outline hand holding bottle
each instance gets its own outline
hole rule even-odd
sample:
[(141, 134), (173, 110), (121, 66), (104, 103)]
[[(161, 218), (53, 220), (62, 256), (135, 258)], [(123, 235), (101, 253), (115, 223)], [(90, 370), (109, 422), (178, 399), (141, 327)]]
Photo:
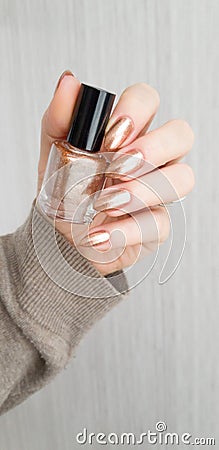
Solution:
[[(71, 242), (75, 244), (75, 235), (77, 244), (85, 257), (89, 257), (90, 251), (96, 249), (101, 256), (101, 260), (97, 258), (95, 265), (100, 272), (105, 275), (133, 264), (139, 256), (139, 248), (141, 247), (140, 258), (157, 249), (158, 245), (168, 238), (170, 226), (167, 211), (160, 205), (178, 200), (186, 195), (192, 188), (194, 184), (194, 177), (191, 167), (179, 161), (191, 149), (193, 142), (193, 133), (189, 125), (183, 120), (173, 120), (152, 131), (147, 131), (158, 109), (159, 103), (159, 96), (154, 89), (144, 83), (140, 83), (129, 87), (122, 94), (115, 108), (107, 126), (101, 152), (109, 152), (112, 161), (106, 168), (107, 181), (104, 188), (94, 203), (95, 210), (99, 212), (89, 227), (89, 233), (83, 234), (83, 227), (72, 227), (68, 222), (56, 222), (57, 229)], [(65, 140), (69, 130), (73, 109), (80, 90), (80, 82), (67, 70), (60, 78), (53, 98), (42, 119), (41, 148), (40, 159), (38, 169), (38, 193), (40, 192), (51, 146), (56, 141)], [(104, 258), (110, 250), (112, 254), (119, 256), (111, 259)], [(125, 239), (125, 246), (121, 252), (121, 232)], [(71, 230), (76, 230), (74, 237)]]

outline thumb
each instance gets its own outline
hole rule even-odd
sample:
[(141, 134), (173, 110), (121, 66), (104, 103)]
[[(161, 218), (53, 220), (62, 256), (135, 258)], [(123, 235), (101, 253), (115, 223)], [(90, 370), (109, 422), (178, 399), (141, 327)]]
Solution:
[(41, 140), (40, 157), (38, 167), (38, 191), (40, 190), (49, 154), (52, 143), (57, 139), (61, 140), (66, 138), (69, 130), (73, 109), (80, 87), (80, 81), (69, 71), (65, 71), (60, 77), (53, 97), (43, 116), (41, 124)]

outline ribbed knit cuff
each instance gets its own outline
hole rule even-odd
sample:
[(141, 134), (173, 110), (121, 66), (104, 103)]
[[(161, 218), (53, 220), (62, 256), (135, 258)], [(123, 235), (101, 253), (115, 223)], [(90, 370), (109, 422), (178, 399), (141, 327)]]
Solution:
[(101, 275), (90, 262), (83, 257), (62, 235), (54, 231), (53, 226), (43, 217), (34, 204), (27, 220), (13, 235), (14, 247), (11, 246), (11, 240), (6, 238), (4, 243), (5, 251), (10, 269), (10, 275), (13, 279), (11, 284), (14, 288), (14, 302), (10, 295), (5, 300), (9, 313), (40, 352), (44, 356), (48, 359), (49, 354), (50, 363), (58, 367), (66, 363), (74, 347), (89, 328), (123, 298), (128, 290), (126, 279), (122, 271), (115, 274), (113, 283), (108, 278)]

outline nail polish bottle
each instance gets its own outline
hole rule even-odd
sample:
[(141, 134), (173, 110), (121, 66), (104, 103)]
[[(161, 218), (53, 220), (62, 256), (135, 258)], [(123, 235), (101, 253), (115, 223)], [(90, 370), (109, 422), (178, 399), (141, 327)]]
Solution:
[(105, 172), (107, 165), (107, 160), (103, 153), (99, 152), (103, 140), (105, 129), (107, 125), (115, 97), (115, 94), (87, 85), (81, 84), (79, 92), (73, 112), (70, 129), (66, 140), (62, 141), (55, 141), (52, 145), (44, 177), (42, 188), (38, 198), (38, 204), (42, 211), (48, 216), (57, 220), (82, 224), (91, 222), (96, 212), (93, 206), (99, 192), (103, 187), (105, 179)]

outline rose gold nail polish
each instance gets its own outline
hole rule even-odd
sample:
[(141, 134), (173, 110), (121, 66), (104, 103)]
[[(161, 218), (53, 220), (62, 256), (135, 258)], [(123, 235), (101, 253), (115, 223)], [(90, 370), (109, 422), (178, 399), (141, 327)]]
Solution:
[(91, 233), (87, 236), (86, 236), (80, 241), (80, 245), (85, 247), (96, 246), (101, 244), (108, 243), (110, 239), (110, 236), (108, 232), (104, 231), (98, 231)]
[(101, 211), (111, 209), (118, 208), (127, 204), (131, 200), (131, 196), (129, 192), (130, 191), (123, 190), (109, 189), (110, 190), (106, 189), (101, 194), (94, 204), (95, 208), (97, 211)]
[(105, 136), (104, 143), (104, 145), (105, 149), (110, 150), (114, 150), (120, 147), (124, 142), (133, 130), (134, 128), (134, 124), (131, 118), (127, 117), (122, 117), (124, 118), (121, 118), (117, 121), (112, 126), (107, 132)]
[(109, 166), (107, 168), (106, 174), (108, 177), (115, 178), (119, 178), (122, 176), (127, 175), (134, 172), (141, 167), (144, 163), (143, 154), (138, 150), (132, 150), (127, 153), (122, 154), (121, 156), (113, 160)]
[(115, 95), (103, 90), (88, 85), (82, 84), (77, 98), (73, 113), (70, 130), (66, 141), (56, 141), (52, 146), (49, 157), (41, 191), (38, 199), (38, 203), (42, 211), (47, 215), (58, 220), (82, 224), (91, 222), (96, 213), (93, 205), (98, 192), (103, 188), (107, 163), (105, 156), (99, 152), (103, 139), (106, 125), (108, 121), (115, 97)]

